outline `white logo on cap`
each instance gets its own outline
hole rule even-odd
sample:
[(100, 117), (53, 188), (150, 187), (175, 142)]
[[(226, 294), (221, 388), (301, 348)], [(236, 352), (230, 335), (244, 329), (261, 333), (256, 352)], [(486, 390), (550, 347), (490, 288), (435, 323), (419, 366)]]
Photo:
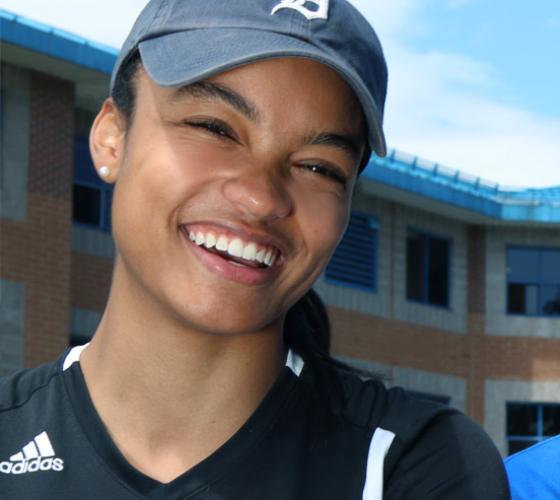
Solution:
[[(280, 10), (286, 8), (295, 10), (305, 16), (308, 20), (319, 19), (328, 19), (329, 0), (282, 0), (272, 9), (271, 15), (273, 15)], [(311, 10), (305, 6), (307, 4), (315, 4), (318, 8), (315, 10)]]

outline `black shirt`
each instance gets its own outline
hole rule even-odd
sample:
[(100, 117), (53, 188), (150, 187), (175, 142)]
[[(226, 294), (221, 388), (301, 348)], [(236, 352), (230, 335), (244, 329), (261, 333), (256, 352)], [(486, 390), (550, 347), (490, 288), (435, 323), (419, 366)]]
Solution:
[(364, 381), (352, 375), (340, 374), (337, 404), (318, 396), (304, 376), (297, 376), (299, 370), (286, 366), (261, 404), (239, 431), (219, 449), (200, 463), (169, 483), (163, 484), (143, 474), (130, 465), (112, 441), (90, 399), (79, 363), (75, 350), (67, 358), (63, 356), (58, 362), (23, 371), (0, 381), (0, 500), (96, 500), (113, 499), (277, 500), (486, 499), (510, 499), (501, 458), (486, 434), (465, 416), (444, 406), (410, 397), (400, 389), (386, 389), (378, 380)]

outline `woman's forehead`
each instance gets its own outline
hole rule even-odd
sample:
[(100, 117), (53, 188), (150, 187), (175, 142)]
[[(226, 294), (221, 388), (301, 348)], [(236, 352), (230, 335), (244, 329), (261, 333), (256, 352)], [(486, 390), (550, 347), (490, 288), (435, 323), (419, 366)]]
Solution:
[(143, 71), (143, 79), (160, 100), (174, 106), (200, 101), (221, 102), (234, 108), (253, 121), (257, 122), (266, 114), (272, 112), (275, 106), (290, 112), (295, 117), (304, 112), (311, 113), (310, 118), (328, 118), (342, 128), (362, 128), (363, 116), (361, 106), (352, 89), (334, 69), (316, 61), (299, 57), (284, 57), (250, 63), (212, 76), (206, 79), (187, 85), (175, 87), (160, 87)]

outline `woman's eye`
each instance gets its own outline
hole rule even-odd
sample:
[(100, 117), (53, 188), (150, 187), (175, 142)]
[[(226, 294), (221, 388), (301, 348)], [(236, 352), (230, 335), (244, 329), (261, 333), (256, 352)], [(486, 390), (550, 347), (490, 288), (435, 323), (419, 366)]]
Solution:
[(229, 139), (235, 140), (235, 136), (231, 129), (225, 124), (221, 122), (212, 120), (206, 121), (193, 121), (189, 120), (184, 122), (190, 126), (207, 131), (214, 135)]
[(317, 174), (337, 182), (345, 186), (347, 182), (346, 176), (340, 172), (336, 168), (316, 163), (318, 164), (304, 164), (303, 166), (310, 171)]

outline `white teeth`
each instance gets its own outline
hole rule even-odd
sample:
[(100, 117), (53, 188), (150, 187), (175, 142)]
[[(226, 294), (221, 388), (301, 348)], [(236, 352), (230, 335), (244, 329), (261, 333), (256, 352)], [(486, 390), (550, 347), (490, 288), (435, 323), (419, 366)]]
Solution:
[(195, 232), (190, 230), (189, 235), (189, 239), (199, 246), (203, 246), (208, 249), (215, 248), (219, 251), (226, 252), (233, 257), (242, 258), (248, 261), (255, 261), (261, 264), (264, 264), (269, 267), (273, 265), (277, 258), (277, 254), (275, 250), (271, 248), (263, 248), (258, 251), (257, 244), (252, 242), (248, 243), (244, 243), (241, 239), (237, 238), (229, 241), (227, 237), (223, 235), (217, 237), (212, 233), (205, 234), (201, 231)]
[(264, 261), (267, 266), (270, 266), (272, 263), (272, 259), (273, 251), (269, 249), (265, 256), (265, 260)]
[(263, 250), (258, 251), (255, 257), (255, 260), (260, 263), (264, 263), (266, 254), (266, 250), (262, 249)]
[(252, 243), (249, 243), (245, 248), (243, 252), (243, 259), (254, 261), (257, 253), (257, 249), (256, 244)]
[(196, 235), (196, 239), (195, 241), (196, 245), (201, 245), (206, 242), (205, 241), (206, 239), (203, 233), (202, 232), (198, 232)]
[(216, 245), (216, 249), (220, 251), (227, 251), (228, 249), (229, 243), (226, 237), (224, 236), (220, 236), (217, 241)]
[(211, 233), (210, 233), (206, 235), (206, 238), (205, 247), (209, 249), (214, 247), (215, 246), (217, 241), (215, 236)]
[(227, 249), (227, 253), (235, 257), (242, 257), (243, 253), (243, 243), (240, 239), (236, 238), (235, 237), (230, 243)]

